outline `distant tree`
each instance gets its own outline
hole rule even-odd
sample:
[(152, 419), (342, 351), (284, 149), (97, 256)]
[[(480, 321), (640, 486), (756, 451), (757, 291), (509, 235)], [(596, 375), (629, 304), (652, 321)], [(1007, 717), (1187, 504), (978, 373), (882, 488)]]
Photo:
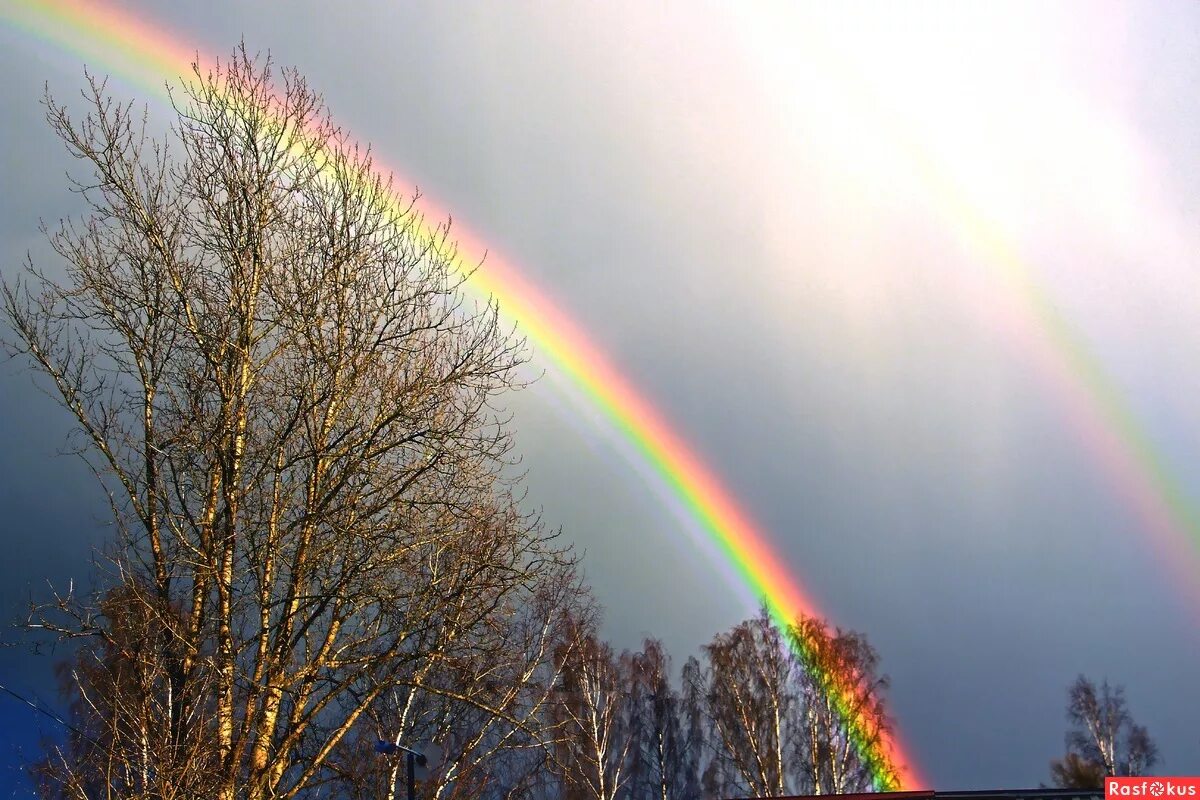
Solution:
[(866, 792), (896, 787), (897, 770), (882, 746), (890, 726), (884, 695), (888, 681), (878, 673), (878, 656), (862, 634), (833, 629), (824, 621), (802, 615), (784, 633), (765, 611), (718, 636), (704, 648), (705, 662), (689, 662), (683, 673), (687, 741), (703, 743), (702, 790), (711, 797), (741, 793), (768, 797), (791, 793), (833, 793)]
[(797, 666), (787, 648), (783, 636), (764, 611), (759, 616), (741, 623), (725, 633), (719, 634), (704, 648), (707, 664), (705, 703), (714, 734), (715, 760), (721, 768), (710, 773), (710, 790), (727, 791), (734, 786), (760, 798), (787, 794), (787, 755), (792, 749), (791, 735), (795, 732), (793, 714), (798, 710), (795, 683)]
[(670, 677), (670, 658), (660, 641), (646, 638), (640, 652), (623, 654), (622, 658), (628, 663), (626, 671), (631, 681), (628, 706), (631, 753), (629, 772), (630, 793), (632, 797), (671, 800), (684, 797), (686, 764), (683, 749), (685, 745), (681, 720), (682, 705), (678, 692), (672, 687)]
[(1053, 759), (1050, 765), (1052, 785), (1058, 788), (1079, 789), (1103, 789), (1105, 773), (1102, 765), (1096, 762), (1088, 760), (1073, 752), (1069, 752), (1061, 759)]
[(681, 673), (681, 740), (682, 749), (680, 769), (681, 773), (681, 798), (697, 798), (703, 796), (704, 768), (709, 750), (709, 724), (705, 700), (705, 673), (697, 657), (690, 656), (685, 663)]
[[(404, 796), (397, 791), (404, 778), (404, 758), (380, 759), (373, 751), (379, 738), (403, 744), (433, 743), (441, 752), (440, 761), (420, 787), (421, 796), (438, 800), (531, 795), (530, 788), (550, 764), (546, 748), (558, 737), (554, 715), (563, 666), (561, 653), (578, 643), (571, 638), (579, 634), (574, 619), (586, 618), (587, 612), (570, 584), (546, 582), (536, 591), (508, 605), (493, 620), (485, 639), (475, 638), (473, 648), (453, 651), (423, 664), (420, 684), (395, 687), (369, 711), (369, 720), (331, 761), (363, 800)], [(447, 635), (447, 622), (426, 634), (435, 640)], [(572, 609), (573, 615), (563, 615), (563, 608)]]
[[(800, 683), (800, 732), (795, 741), (795, 761), (804, 772), (799, 790), (813, 794), (843, 794), (897, 788), (898, 777), (893, 764), (888, 760), (869, 761), (863, 753), (881, 753), (884, 738), (892, 726), (883, 699), (889, 681), (878, 673), (879, 656), (863, 634), (831, 628), (825, 621), (803, 615), (789, 628), (788, 635), (795, 652), (802, 653)], [(848, 720), (855, 722), (855, 735), (851, 735)]]
[(177, 657), (176, 643), (185, 621), (178, 613), (158, 605), (152, 589), (132, 582), (109, 589), (100, 600), (95, 611), (104, 618), (105, 635), (77, 651), (74, 658), (58, 666), (61, 689), (70, 702), (68, 716), (72, 723), (65, 745), (54, 749), (30, 769), (38, 795), (56, 800), (84, 800), (95, 797), (146, 797), (158, 774), (170, 775), (169, 787), (163, 786), (157, 796), (182, 798), (212, 796), (221, 783), (216, 750), (211, 745), (212, 701), (184, 705), (173, 701), (169, 668), (173, 658), (163, 658), (164, 649)]
[(1068, 689), (1067, 718), (1071, 726), (1066, 735), (1066, 753), (1063, 759), (1051, 760), (1051, 777), (1056, 786), (1067, 788), (1096, 788), (1102, 786), (1104, 776), (1134, 776), (1146, 774), (1157, 761), (1157, 748), (1145, 728), (1134, 722), (1127, 706), (1123, 686), (1112, 686), (1105, 680), (1099, 687), (1081, 674)]
[(582, 596), (571, 552), (518, 507), (507, 475), (511, 442), (501, 396), (518, 386), (524, 343), (500, 323), (496, 305), (467, 299), (446, 229), (434, 233), (374, 170), (369, 152), (353, 147), (301, 76), (240, 52), (219, 67), (195, 73), (175, 94), (174, 129), (162, 142), (147, 138), (143, 119), (90, 78), (83, 118), (47, 97), (49, 125), (85, 169), (76, 187), (91, 207), (86, 218), (48, 231), (50, 245), (66, 268), (61, 282), (34, 266), (2, 286), (3, 310), (14, 335), (7, 344), (39, 372), (79, 425), (79, 449), (109, 494), (117, 536), (95, 596), (66, 596), (39, 611), (35, 624), (81, 642), (80, 655), (67, 674), (78, 739), (49, 752), (39, 776), (43, 796), (288, 798), (345, 785), (350, 744), (382, 735), (430, 735), (452, 744), (450, 770), (465, 785), (497, 748), (527, 748), (546, 733), (537, 675), (556, 683), (557, 622)]
[(582, 631), (559, 653), (560, 677), (558, 699), (553, 712), (557, 722), (556, 765), (565, 785), (563, 797), (593, 800), (613, 800), (621, 794), (628, 780), (628, 769), (632, 743), (629, 728), (629, 698), (633, 680), (628, 659), (618, 659), (609, 644), (598, 637), (594, 630), (582, 625)]

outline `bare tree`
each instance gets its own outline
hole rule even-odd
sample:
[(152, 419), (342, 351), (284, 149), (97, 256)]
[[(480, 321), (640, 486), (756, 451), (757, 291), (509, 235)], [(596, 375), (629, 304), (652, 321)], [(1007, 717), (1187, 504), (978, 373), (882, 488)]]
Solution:
[(95, 746), (65, 748), (49, 754), (44, 794), (70, 796), (284, 798), (344, 779), (337, 760), (363, 727), (386, 718), (388, 702), (428, 704), (400, 710), (389, 733), (416, 731), (417, 720), (448, 737), (431, 696), (481, 713), (451, 769), (465, 770), (506, 736), (538, 737), (538, 701), (521, 683), (552, 661), (549, 606), (514, 628), (513, 611), (554, 596), (566, 607), (579, 589), (571, 554), (515, 506), (512, 484), (503, 478), (511, 443), (498, 398), (517, 385), (524, 343), (500, 325), (495, 304), (467, 300), (445, 226), (428, 235), (422, 219), (373, 170), (370, 153), (349, 143), (302, 77), (239, 52), (230, 61), (194, 75), (175, 93), (175, 126), (161, 143), (146, 136), (145, 123), (90, 76), (83, 119), (47, 97), (49, 125), (87, 169), (76, 186), (91, 206), (87, 218), (47, 232), (66, 269), (66, 281), (55, 281), (31, 262), (24, 277), (3, 284), (3, 307), (15, 336), (9, 344), (43, 374), (80, 426), (79, 451), (108, 491), (118, 536), (99, 596), (62, 598), (39, 611), (34, 624), (84, 640), (72, 685), (84, 731), (96, 731)]
[[(132, 597), (144, 588), (134, 584), (112, 588), (100, 602), (97, 611), (107, 619), (106, 635), (93, 646), (80, 648), (74, 659), (58, 665), (64, 695), (72, 699), (69, 715), (73, 722), (65, 748), (56, 748), (30, 769), (40, 796), (53, 798), (136, 797), (189, 798), (211, 794), (219, 784), (219, 772), (209, 736), (211, 704), (189, 707), (190, 720), (172, 729), (171, 679), (158, 650), (164, 640), (170, 643), (175, 634), (162, 626), (180, 626), (184, 620), (169, 610), (155, 609), (153, 596)], [(153, 776), (161, 772), (173, 775), (171, 782), (152, 794), (148, 791), (155, 783)]]
[(1051, 762), (1051, 773), (1056, 785), (1073, 788), (1079, 783), (1088, 783), (1087, 788), (1099, 787), (1104, 776), (1135, 776), (1145, 774), (1157, 761), (1157, 748), (1145, 728), (1135, 723), (1127, 707), (1123, 686), (1110, 686), (1106, 679), (1099, 687), (1081, 674), (1068, 689), (1067, 718), (1071, 726), (1066, 736), (1067, 753), (1063, 759), (1056, 759)]
[(678, 692), (671, 686), (670, 659), (661, 642), (655, 639), (646, 639), (640, 652), (623, 654), (622, 658), (627, 664), (625, 671), (630, 681), (628, 709), (631, 746), (630, 775), (631, 796), (638, 798), (658, 798), (662, 800), (683, 797), (685, 779), (684, 742), (681, 720), (682, 706)]
[(710, 727), (705, 699), (707, 679), (705, 671), (696, 657), (690, 656), (681, 670), (681, 722), (682, 754), (680, 767), (682, 774), (681, 797), (694, 798), (703, 796), (704, 770), (710, 743)]
[(897, 771), (881, 747), (891, 726), (884, 700), (888, 679), (878, 674), (879, 656), (862, 634), (830, 628), (823, 620), (802, 615), (787, 631), (794, 651), (800, 654), (800, 731), (795, 741), (797, 749), (795, 764), (804, 772), (800, 790), (814, 794), (842, 794), (894, 789), (898, 787)]
[(582, 627), (572, 647), (561, 653), (562, 674), (558, 701), (555, 711), (560, 721), (556, 763), (565, 784), (564, 797), (615, 800), (628, 781), (628, 765), (632, 742), (629, 732), (628, 693), (631, 684), (628, 660), (616, 658), (609, 643), (600, 640), (591, 627)]
[(684, 702), (688, 747), (703, 749), (687, 754), (687, 773), (700, 774), (704, 792), (709, 796), (727, 796), (741, 791), (758, 796), (868, 792), (895, 788), (898, 771), (883, 746), (890, 724), (885, 701), (886, 679), (878, 674), (878, 656), (862, 634), (831, 628), (822, 620), (801, 616), (783, 633), (764, 609), (757, 616), (714, 638), (704, 649), (706, 665), (691, 660), (684, 668)]
[[(545, 747), (560, 735), (554, 716), (563, 667), (561, 655), (576, 645), (577, 619), (588, 612), (573, 581), (544, 581), (537, 592), (514, 596), (486, 630), (477, 631), (466, 646), (449, 648), (424, 664), (420, 680), (397, 686), (370, 711), (371, 725), (361, 727), (361, 740), (348, 746), (347, 763), (360, 762), (379, 739), (405, 743), (430, 742), (440, 747), (442, 759), (422, 788), (422, 796), (436, 798), (506, 796), (527, 786), (538, 772), (546, 772), (550, 757)], [(403, 759), (393, 760), (384, 770), (375, 758), (375, 775), (361, 782), (361, 797), (391, 797), (402, 774)], [(362, 771), (346, 766), (346, 775), (368, 775)]]
[[(705, 703), (714, 734), (715, 762), (725, 768), (724, 774), (733, 776), (738, 787), (756, 796), (776, 796), (785, 794), (787, 789), (787, 755), (793, 750), (789, 738), (792, 731), (791, 719), (797, 699), (794, 688), (796, 666), (787, 649), (782, 635), (763, 610), (759, 616), (739, 624), (726, 633), (718, 634), (704, 649), (708, 664), (706, 679)], [(727, 791), (731, 786), (712, 786), (717, 791)]]

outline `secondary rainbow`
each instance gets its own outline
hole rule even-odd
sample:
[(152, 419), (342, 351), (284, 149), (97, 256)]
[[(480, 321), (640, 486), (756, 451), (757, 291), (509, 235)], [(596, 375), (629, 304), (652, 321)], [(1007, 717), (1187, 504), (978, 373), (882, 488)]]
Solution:
[(970, 198), (964, 186), (906, 122), (904, 116), (869, 85), (847, 59), (818, 37), (808, 35), (799, 49), (812, 59), (814, 68), (838, 81), (845, 94), (857, 100), (862, 110), (872, 116), (871, 128), (889, 136), (901, 148), (950, 228), (975, 257), (973, 263), (987, 274), (988, 297), (975, 303), (976, 310), (1003, 330), (1058, 400), (1085, 447), (1090, 450), (1117, 493), (1141, 522), (1142, 531), (1158, 540), (1160, 564), (1177, 578), (1181, 592), (1193, 601), (1200, 600), (1200, 584), (1195, 578), (1200, 562), (1200, 508), (1134, 412), (1128, 400), (1096, 354), (1035, 275), (1034, 268), (1015, 243)]
[[(819, 609), (769, 546), (761, 532), (710, 470), (584, 333), (543, 294), (494, 252), (488, 255), (485, 266), (473, 272), (470, 281), (474, 290), (497, 299), (505, 316), (512, 318), (535, 346), (538, 357), (546, 360), (603, 413), (617, 432), (652, 470), (727, 561), (746, 588), (764, 600), (771, 616), (782, 625), (802, 613), (820, 615)], [(168, 81), (188, 73), (197, 53), (162, 30), (108, 5), (74, 0), (16, 0), (2, 12), (9, 24), (105, 66), (105, 70), (162, 94), (163, 86), (154, 81)], [(878, 788), (914, 788), (924, 785), (914, 763), (894, 733), (875, 746), (866, 746), (859, 720), (851, 713), (853, 690), (836, 682), (831, 694), (861, 755), (872, 768)], [(454, 236), (458, 243), (460, 264), (465, 271), (476, 264), (486, 251), (481, 240), (456, 222)], [(420, 206), (427, 219), (442, 220), (449, 215), (423, 197)], [(889, 762), (898, 770), (898, 785), (888, 785), (884, 771)]]

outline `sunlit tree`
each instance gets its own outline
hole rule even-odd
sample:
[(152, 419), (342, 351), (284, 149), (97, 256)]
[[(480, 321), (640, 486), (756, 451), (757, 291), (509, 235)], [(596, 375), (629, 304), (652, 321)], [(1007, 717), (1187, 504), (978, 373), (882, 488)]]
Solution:
[(286, 798), (341, 781), (347, 744), (377, 736), (427, 735), (454, 744), (445, 773), (465, 783), (489, 753), (538, 741), (543, 696), (527, 687), (554, 684), (557, 618), (574, 604), (580, 591), (571, 554), (517, 507), (505, 473), (510, 445), (501, 396), (517, 386), (524, 343), (500, 324), (495, 304), (467, 299), (446, 228), (433, 231), (373, 168), (370, 153), (348, 142), (302, 77), (241, 53), (208, 72), (199, 69), (175, 91), (173, 131), (161, 142), (148, 138), (142, 118), (90, 78), (83, 117), (47, 97), (49, 126), (84, 167), (75, 186), (91, 206), (85, 218), (47, 231), (65, 280), (35, 264), (3, 285), (3, 307), (13, 334), (7, 345), (34, 366), (79, 424), (79, 449), (109, 494), (117, 535), (96, 596), (61, 596), (39, 610), (33, 623), (82, 643), (69, 677), (77, 728), (88, 737), (49, 752), (38, 777), (45, 796)]

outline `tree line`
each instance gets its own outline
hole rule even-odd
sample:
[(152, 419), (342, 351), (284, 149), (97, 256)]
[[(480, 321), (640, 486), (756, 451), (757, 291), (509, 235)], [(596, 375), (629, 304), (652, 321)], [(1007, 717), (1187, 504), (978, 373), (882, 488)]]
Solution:
[[(553, 753), (561, 780), (549, 796), (577, 798), (681, 798), (826, 794), (883, 790), (899, 786), (895, 766), (886, 756), (879, 762), (872, 753), (884, 747), (890, 723), (884, 698), (887, 681), (878, 675), (878, 656), (862, 635), (831, 628), (820, 620), (803, 616), (783, 630), (764, 612), (717, 635), (683, 665), (679, 690), (672, 685), (671, 659), (657, 640), (647, 639), (640, 650), (615, 655), (611, 647), (588, 633), (565, 667), (562, 685), (564, 703), (556, 710), (563, 727)], [(850, 689), (856, 697), (854, 710), (834, 708), (836, 692)], [(860, 724), (853, 738), (845, 722), (847, 713), (856, 713)], [(853, 687), (831, 683), (850, 674), (856, 682)]]

